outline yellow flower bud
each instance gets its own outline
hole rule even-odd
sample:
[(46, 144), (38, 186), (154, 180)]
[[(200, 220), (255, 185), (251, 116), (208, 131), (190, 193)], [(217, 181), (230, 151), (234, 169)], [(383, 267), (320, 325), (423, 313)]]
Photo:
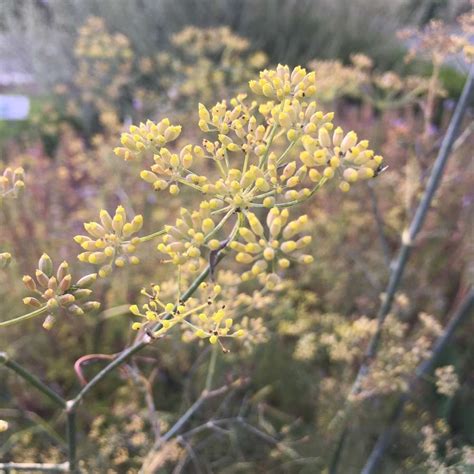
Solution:
[(341, 149), (343, 153), (345, 153), (351, 148), (355, 146), (357, 142), (357, 135), (354, 131), (350, 131), (344, 138), (341, 143)]
[(326, 128), (324, 127), (320, 127), (318, 133), (318, 139), (322, 147), (329, 148), (332, 146), (332, 141), (328, 132)]
[(212, 219), (211, 218), (207, 218), (203, 220), (201, 228), (204, 233), (207, 234), (211, 232), (215, 227), (215, 225)]
[(344, 179), (350, 183), (352, 182), (356, 182), (358, 178), (358, 174), (356, 170), (352, 168), (348, 168), (344, 170), (343, 175)]
[(274, 249), (268, 247), (264, 250), (263, 254), (264, 258), (269, 261), (273, 260), (275, 253)]
[(309, 264), (313, 263), (314, 259), (312, 255), (303, 255), (298, 259), (304, 264)]
[(268, 191), (270, 188), (270, 186), (267, 181), (263, 178), (259, 178), (255, 181), (255, 185), (258, 190), (264, 192)]
[(263, 272), (267, 269), (267, 262), (264, 260), (259, 260), (255, 262), (251, 269), (252, 274), (256, 276)]
[(340, 160), (337, 156), (333, 156), (330, 160), (330, 164), (332, 168), (338, 168), (340, 165)]
[(321, 179), (321, 175), (319, 171), (314, 168), (313, 168), (309, 170), (309, 179), (313, 182), (319, 182)]
[(151, 184), (158, 180), (158, 176), (154, 173), (150, 171), (146, 170), (142, 170), (140, 173), (140, 175), (141, 179)]
[[(47, 315), (47, 316), (44, 321), (43, 320), (42, 327), (46, 330), (51, 330), (54, 325), (55, 321), (55, 320), (54, 316), (50, 315)], [(2, 431), (1, 428), (0, 426), (0, 431)]]
[(342, 181), (339, 185), (339, 189), (344, 192), (348, 192), (350, 189), (350, 184), (348, 182), (344, 181)]
[(341, 127), (337, 127), (334, 131), (332, 141), (334, 146), (340, 146), (343, 138), (343, 131)]
[(332, 168), (328, 167), (326, 169), (325, 167), (323, 174), (326, 178), (330, 179), (334, 177), (334, 170)]
[(124, 220), (122, 215), (116, 213), (114, 217), (113, 216), (112, 224), (113, 230), (114, 230), (116, 234), (120, 234), (122, 230), (124, 224)]
[(251, 263), (253, 260), (253, 259), (252, 255), (242, 252), (238, 252), (235, 258), (235, 259), (238, 263), (242, 263), (247, 264)]
[(254, 213), (249, 212), (247, 215), (248, 221), (252, 230), (255, 234), (259, 236), (263, 236), (264, 232), (263, 226), (262, 225)]
[(275, 203), (275, 199), (273, 197), (267, 196), (263, 201), (263, 206), (267, 208), (273, 207)]
[(285, 241), (287, 242), (283, 242), (280, 247), (283, 252), (286, 253), (290, 253), (294, 251), (297, 247), (296, 242), (292, 241)]
[(215, 239), (213, 239), (208, 242), (208, 247), (212, 250), (216, 250), (220, 247), (220, 243), (219, 240)]
[(170, 194), (175, 195), (177, 195), (180, 191), (178, 186), (174, 184), (170, 186), (169, 189)]

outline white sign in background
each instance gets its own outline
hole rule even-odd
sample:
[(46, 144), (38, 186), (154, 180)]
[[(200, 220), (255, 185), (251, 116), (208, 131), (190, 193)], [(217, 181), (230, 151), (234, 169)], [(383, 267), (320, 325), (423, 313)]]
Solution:
[(0, 120), (12, 121), (23, 120), (27, 118), (30, 110), (30, 100), (27, 96), (19, 95), (0, 95)]

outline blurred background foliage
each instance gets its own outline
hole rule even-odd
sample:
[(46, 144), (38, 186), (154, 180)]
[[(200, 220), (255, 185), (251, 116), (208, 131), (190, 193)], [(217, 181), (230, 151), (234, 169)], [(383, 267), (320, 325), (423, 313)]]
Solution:
[[(0, 121), (0, 169), (22, 166), (26, 172), (26, 190), (15, 200), (5, 199), (0, 209), (0, 251), (12, 253), (14, 262), (0, 273), (0, 312), (2, 320), (23, 313), (21, 276), (32, 271), (43, 250), (57, 262), (67, 258), (76, 274), (82, 271), (76, 262), (77, 246), (72, 239), (100, 208), (113, 209), (121, 202), (130, 215), (143, 214), (147, 234), (167, 224), (191, 198), (156, 194), (137, 178), (139, 166), (125, 164), (112, 153), (126, 124), (167, 116), (185, 125), (181, 142), (195, 138), (198, 101), (210, 104), (247, 90), (246, 82), (263, 68), (279, 63), (301, 64), (315, 70), (319, 81), (318, 101), (324, 110), (336, 110), (336, 121), (370, 139), (374, 149), (381, 151), (390, 167), (378, 179), (351, 191), (348, 200), (328, 186), (304, 209), (312, 221), (314, 263), (306, 271), (289, 269), (290, 280), (266, 304), (255, 299), (252, 317), (261, 317), (267, 330), (256, 344), (232, 348), (231, 354), (219, 355), (213, 380), (217, 386), (239, 378), (242, 384), (207, 402), (185, 427), (189, 437), (171, 439), (157, 450), (154, 435), (170, 427), (200, 395), (207, 377), (211, 352), (205, 345), (182, 343), (178, 333), (154, 345), (98, 386), (86, 401), (80, 419), (80, 455), (82, 472), (326, 472), (339, 434), (342, 407), (374, 327), (374, 320), (390, 263), (416, 207), (466, 74), (466, 60), (446, 54), (439, 66), (429, 49), (407, 64), (406, 53), (420, 41), (399, 38), (396, 33), (405, 27), (424, 28), (433, 19), (444, 19), (449, 32), (460, 33), (456, 18), (470, 9), (469, 1), (365, 0), (0, 0), (0, 58), (33, 78), (28, 84), (1, 85), (1, 91), (27, 93), (33, 102), (29, 119), (18, 123)], [(382, 352), (355, 410), (340, 467), (344, 473), (358, 473), (400, 393), (419, 362), (429, 356), (429, 349), (472, 280), (472, 177), (473, 111), (471, 106), (429, 218), (416, 247), (385, 330)], [(380, 472), (471, 472), (473, 462), (474, 420), (472, 320), (443, 355), (439, 367), (454, 366), (455, 381), (448, 370), (432, 374), (419, 389)], [(40, 331), (36, 320), (0, 331), (0, 346), (66, 397), (80, 386), (72, 366), (84, 354), (114, 354), (132, 341), (127, 310), (146, 283), (166, 279), (166, 268), (142, 251), (143, 265), (120, 270), (120, 274), (101, 282), (96, 292), (105, 309), (96, 316), (63, 319), (50, 331)], [(0, 434), (0, 460), (61, 462), (64, 458), (63, 418), (23, 382), (1, 370), (0, 418), (9, 420), (10, 430)], [(88, 379), (103, 362), (94, 361), (83, 370)]]
[(315, 57), (324, 59), (338, 58), (346, 62), (354, 51), (370, 55), (381, 68), (400, 66), (404, 48), (396, 39), (396, 32), (407, 25), (421, 26), (436, 18), (449, 22), (470, 8), (467, 0), (396, 0), (388, 2), (384, 0), (260, 0), (184, 0), (178, 2), (167, 0), (19, 0), (14, 2), (3, 0), (0, 15), (0, 28), (9, 37), (3, 46), (34, 68), (35, 78), (45, 85), (70, 79), (74, 73), (74, 64), (71, 55), (78, 27), (90, 16), (102, 17), (110, 31), (122, 33), (128, 38), (138, 56), (150, 56), (168, 48), (171, 36), (190, 24), (202, 28), (228, 25), (234, 33), (249, 39), (252, 49), (265, 51), (272, 64), (305, 64)]

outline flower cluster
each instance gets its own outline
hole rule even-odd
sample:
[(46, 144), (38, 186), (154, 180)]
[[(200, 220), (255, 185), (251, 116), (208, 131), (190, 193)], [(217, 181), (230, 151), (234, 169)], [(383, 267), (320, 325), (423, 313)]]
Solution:
[[(167, 189), (172, 194), (177, 194), (183, 186), (202, 196), (195, 210), (182, 209), (174, 225), (164, 226), (158, 251), (168, 256), (161, 261), (176, 266), (178, 280), (189, 273), (198, 271), (217, 252), (232, 250), (238, 263), (251, 266), (240, 277), (244, 282), (257, 277), (267, 291), (279, 288), (282, 273), (292, 262), (310, 264), (314, 258), (302, 251), (311, 241), (311, 236), (302, 234), (309, 220), (306, 215), (297, 216), (290, 221), (288, 208), (296, 206), (309, 198), (328, 181), (338, 178), (340, 190), (347, 192), (356, 181), (374, 178), (382, 167), (382, 157), (371, 151), (367, 140), (360, 140), (353, 130), (347, 133), (333, 124), (333, 114), (321, 111), (313, 99), (317, 90), (316, 74), (299, 67), (293, 69), (280, 65), (276, 69), (262, 71), (258, 79), (248, 82), (254, 98), (241, 94), (228, 101), (222, 101), (210, 108), (200, 103), (198, 111), (200, 130), (209, 136), (198, 143), (188, 143), (176, 150), (166, 145), (179, 137), (182, 128), (165, 119), (156, 124), (150, 121), (130, 128), (130, 133), (122, 133), (122, 146), (115, 150), (116, 155), (128, 161), (140, 158), (147, 168), (141, 171), (141, 178), (152, 185), (157, 192)], [(208, 309), (206, 303), (182, 302), (180, 294), (169, 303), (161, 294), (162, 288), (154, 285), (152, 290), (144, 293), (149, 300), (142, 308), (132, 305), (132, 312), (137, 316), (162, 325), (158, 336), (179, 322), (192, 332), (215, 343), (220, 337), (239, 333), (222, 307), (215, 307), (216, 301), (212, 298)], [(93, 248), (97, 242), (78, 237), (87, 252), (80, 257), (92, 263), (106, 263), (105, 275), (111, 270), (110, 260), (117, 258), (113, 250), (122, 245), (122, 236), (114, 234), (115, 246), (107, 243), (107, 230), (94, 229), (100, 249)], [(136, 330), (142, 327), (142, 322), (133, 324)]]
[(169, 71), (162, 82), (168, 86), (167, 95), (175, 102), (181, 102), (192, 97), (206, 103), (216, 100), (218, 96), (227, 95), (238, 86), (242, 85), (267, 63), (267, 56), (261, 51), (251, 52), (249, 41), (233, 33), (229, 27), (207, 28), (199, 28), (190, 26), (170, 37), (173, 50), (173, 54), (161, 53), (158, 59), (160, 70)]
[(472, 43), (472, 34), (474, 31), (474, 10), (470, 10), (456, 19), (460, 27), (454, 34), (452, 26), (445, 23), (439, 20), (432, 20), (421, 30), (407, 28), (399, 32), (400, 39), (411, 40), (412, 45), (406, 59), (411, 60), (419, 53), (428, 56), (436, 67), (440, 65), (449, 57), (459, 53), (463, 53), (468, 61), (472, 62), (474, 55), (474, 47)]
[[(198, 304), (194, 301), (187, 303), (181, 300), (175, 303), (171, 302), (165, 303), (160, 298), (160, 293), (161, 289), (159, 285), (152, 286), (151, 291), (142, 290), (142, 294), (148, 297), (148, 302), (142, 306), (140, 311), (137, 305), (132, 305), (129, 310), (136, 316), (141, 318), (147, 322), (153, 321), (159, 323), (159, 326), (153, 334), (154, 337), (159, 337), (166, 333), (172, 327), (180, 323), (189, 327), (194, 333), (195, 337), (202, 338), (207, 338), (211, 344), (217, 343), (220, 337), (238, 337), (244, 335), (244, 331), (240, 329), (235, 331), (231, 331), (233, 324), (232, 318), (226, 317), (225, 304), (216, 309), (216, 298), (222, 290), (221, 286), (217, 284), (212, 287), (212, 291), (204, 303)], [(198, 326), (189, 321), (190, 317), (196, 314), (200, 323)], [(132, 324), (132, 328), (136, 330), (142, 329), (143, 323), (136, 322)], [(199, 288), (202, 290), (206, 290), (208, 286), (204, 281)]]
[(43, 323), (44, 329), (51, 329), (55, 321), (56, 316), (61, 309), (72, 315), (79, 316), (91, 311), (96, 310), (100, 307), (100, 303), (89, 299), (92, 293), (90, 287), (95, 281), (97, 277), (95, 273), (84, 276), (75, 283), (73, 282), (68, 263), (64, 260), (58, 267), (56, 273), (54, 273), (53, 263), (51, 259), (47, 254), (43, 254), (39, 260), (37, 269), (34, 277), (27, 275), (23, 276), (23, 282), (26, 288), (36, 295), (28, 297), (23, 299), (24, 304), (38, 309), (43, 308), (47, 314), (46, 318)]
[(244, 282), (261, 274), (265, 275), (266, 286), (270, 289), (274, 289), (280, 280), (276, 270), (289, 268), (291, 260), (306, 264), (312, 263), (313, 259), (312, 255), (298, 254), (302, 249), (311, 243), (311, 236), (307, 235), (295, 239), (296, 235), (304, 228), (308, 221), (307, 215), (303, 215), (295, 220), (288, 222), (289, 214), (287, 208), (281, 211), (275, 207), (268, 211), (265, 228), (254, 213), (248, 212), (246, 214), (249, 227), (240, 227), (239, 234), (245, 242), (236, 241), (230, 242), (230, 247), (237, 252), (234, 260), (243, 264), (252, 264), (251, 270), (243, 273), (241, 277)]
[(180, 295), (176, 291), (176, 282), (164, 282), (162, 286), (153, 284), (147, 289), (143, 289), (141, 294), (147, 298), (147, 302), (140, 306), (136, 305), (130, 306), (130, 311), (138, 320), (132, 323), (132, 329), (137, 330), (145, 329), (152, 337), (162, 337), (167, 334), (170, 329), (177, 325), (181, 327), (183, 341), (188, 342), (195, 340), (207, 340), (212, 344), (219, 343), (223, 350), (227, 351), (224, 345), (226, 339), (246, 337), (246, 342), (255, 344), (266, 340), (266, 330), (260, 317), (249, 318), (246, 313), (250, 310), (254, 312), (268, 307), (274, 299), (271, 295), (263, 295), (259, 290), (250, 295), (239, 291), (240, 277), (232, 272), (221, 271), (217, 274), (215, 283), (209, 284), (203, 281), (199, 286), (197, 295), (185, 300), (179, 299)]
[(364, 80), (364, 74), (358, 69), (349, 65), (344, 65), (340, 60), (323, 60), (317, 59), (309, 62), (308, 67), (316, 72), (317, 84), (316, 98), (324, 104), (331, 104), (335, 99), (345, 96), (359, 97), (360, 93), (360, 88)]
[(159, 251), (168, 255), (171, 262), (176, 265), (182, 265), (189, 262), (189, 270), (196, 271), (200, 268), (201, 247), (205, 245), (212, 250), (216, 250), (220, 245), (220, 241), (211, 237), (216, 230), (216, 225), (211, 214), (211, 204), (207, 201), (202, 201), (200, 205), (199, 211), (190, 212), (186, 209), (182, 208), (174, 226), (165, 226), (166, 234), (162, 237), (162, 241), (157, 247)]
[[(164, 119), (156, 124), (150, 120), (137, 126), (130, 126), (130, 133), (124, 133), (120, 136), (123, 147), (117, 147), (114, 151), (116, 155), (126, 160), (140, 159), (147, 154), (153, 155), (167, 149), (160, 148), (166, 144), (177, 139), (181, 132), (181, 126), (173, 126), (168, 119)], [(167, 172), (167, 166), (164, 166), (164, 172)], [(157, 158), (157, 166), (161, 158)], [(167, 164), (170, 165), (169, 161)]]
[[(25, 185), (24, 182), (24, 170), (20, 167), (13, 170), (9, 167), (7, 167), (0, 176), (0, 207), (4, 199), (15, 198), (23, 191)], [(8, 252), (0, 252), (0, 270), (8, 267), (11, 262), (12, 258), (11, 254)]]
[(78, 70), (75, 79), (75, 83), (82, 94), (81, 99), (87, 103), (92, 104), (99, 110), (114, 110), (113, 104), (120, 96), (121, 89), (129, 82), (132, 69), (132, 63), (133, 55), (128, 38), (120, 33), (112, 34), (108, 31), (103, 19), (98, 17), (90, 17), (79, 30), (79, 35), (74, 51), (78, 64)]
[[(314, 60), (309, 63), (311, 68), (317, 70), (317, 77), (322, 77), (322, 81), (318, 81), (318, 97), (327, 104), (331, 100), (345, 95), (359, 97), (381, 110), (398, 107), (402, 104), (412, 103), (428, 93), (429, 88), (435, 88), (437, 96), (446, 94), (439, 81), (434, 81), (420, 76), (412, 75), (401, 76), (392, 71), (380, 72), (375, 69), (372, 59), (361, 53), (351, 55), (351, 64), (344, 66), (337, 61)], [(324, 77), (332, 79), (324, 82)]]
[(308, 135), (302, 138), (304, 151), (300, 153), (300, 159), (304, 165), (316, 172), (311, 179), (316, 180), (321, 177), (315, 167), (324, 168), (322, 173), (325, 178), (332, 179), (338, 173), (342, 179), (338, 187), (344, 192), (349, 191), (351, 183), (372, 178), (380, 171), (383, 159), (381, 155), (374, 155), (373, 151), (368, 148), (368, 140), (359, 141), (356, 133), (352, 131), (344, 135), (343, 131), (340, 127), (336, 128), (331, 136), (326, 127), (320, 127), (318, 135), (318, 140)]
[[(153, 185), (155, 190), (160, 190), (169, 189), (170, 194), (174, 195), (179, 193), (180, 188), (179, 185), (183, 179), (183, 175), (193, 163), (193, 155), (199, 154), (202, 155), (202, 150), (198, 147), (193, 148), (189, 145), (182, 149), (179, 155), (172, 153), (166, 148), (161, 148), (158, 154), (154, 154), (154, 163), (151, 167), (151, 171), (145, 169), (140, 173), (140, 177), (145, 181)], [(205, 183), (207, 178), (199, 176), (188, 174), (187, 177), (188, 182), (197, 185)]]
[(88, 222), (83, 225), (89, 236), (79, 235), (74, 237), (75, 242), (79, 244), (86, 251), (78, 255), (80, 261), (100, 266), (98, 273), (100, 277), (106, 277), (111, 273), (114, 266), (119, 267), (124, 267), (127, 263), (134, 264), (139, 264), (139, 258), (133, 255), (137, 246), (140, 242), (140, 238), (132, 236), (141, 230), (143, 223), (143, 216), (137, 215), (128, 223), (125, 209), (121, 206), (118, 206), (113, 217), (105, 210), (100, 210), (100, 224), (96, 222)]
[(25, 185), (24, 180), (24, 171), (21, 167), (14, 169), (7, 167), (0, 176), (0, 205), (4, 199), (11, 197), (18, 197), (19, 193), (23, 190)]

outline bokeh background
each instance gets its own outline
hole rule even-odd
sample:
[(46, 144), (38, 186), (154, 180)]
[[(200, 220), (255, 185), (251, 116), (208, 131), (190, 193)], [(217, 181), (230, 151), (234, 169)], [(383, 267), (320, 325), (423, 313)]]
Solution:
[[(340, 437), (346, 398), (375, 326), (374, 318), (403, 232), (413, 216), (473, 58), (472, 3), (457, 0), (0, 0), (0, 96), (27, 96), (31, 108), (24, 120), (8, 120), (9, 111), (0, 111), (0, 170), (25, 168), (25, 190), (2, 200), (0, 207), (0, 250), (14, 256), (9, 268), (0, 270), (0, 320), (24, 314), (22, 274), (31, 274), (44, 251), (57, 263), (68, 260), (74, 273), (88, 273), (77, 260), (78, 247), (72, 239), (103, 208), (112, 211), (122, 203), (130, 214), (144, 214), (146, 233), (156, 230), (175, 218), (183, 204), (192, 206), (191, 196), (158, 194), (138, 178), (140, 165), (126, 164), (112, 153), (129, 124), (166, 117), (183, 125), (183, 140), (197, 140), (198, 102), (208, 105), (248, 90), (247, 83), (262, 69), (282, 63), (317, 71), (319, 107), (336, 113), (335, 122), (371, 140), (371, 146), (383, 155), (389, 168), (377, 178), (344, 194), (329, 184), (304, 207), (311, 220), (313, 265), (289, 270), (281, 288), (270, 295), (250, 298), (248, 315), (256, 320), (253, 341), (233, 347), (229, 354), (218, 354), (214, 379), (217, 386), (240, 376), (245, 383), (208, 402), (186, 423), (184, 441), (173, 438), (158, 450), (155, 445), (156, 425), (165, 432), (199, 396), (206, 380), (211, 350), (206, 344), (186, 343), (178, 333), (152, 346), (93, 389), (78, 419), (80, 471), (90, 473), (182, 472), (225, 473), (281, 472), (298, 473), (328, 472)], [(347, 441), (340, 455), (338, 473), (359, 473), (378, 435), (390, 424), (389, 415), (419, 363), (430, 357), (430, 348), (472, 282), (473, 108), (471, 103), (426, 223), (418, 239), (384, 331), (382, 347), (364, 391), (350, 415)], [(62, 318), (47, 332), (37, 319), (0, 330), (0, 347), (66, 398), (81, 387), (73, 363), (85, 354), (115, 354), (132, 341), (128, 305), (136, 300), (142, 287), (169, 278), (152, 243), (138, 251), (142, 264), (126, 268), (99, 283), (95, 291), (103, 309), (95, 315)], [(457, 333), (432, 372), (416, 388), (379, 472), (474, 472), (473, 318)], [(50, 403), (14, 375), (0, 368), (0, 418), (8, 421), (9, 429), (0, 434), (0, 461), (63, 462), (65, 453), (64, 419)], [(229, 261), (221, 280), (232, 287), (239, 269)], [(95, 359), (83, 369), (89, 379), (105, 362)], [(211, 419), (215, 427), (202, 428)]]

